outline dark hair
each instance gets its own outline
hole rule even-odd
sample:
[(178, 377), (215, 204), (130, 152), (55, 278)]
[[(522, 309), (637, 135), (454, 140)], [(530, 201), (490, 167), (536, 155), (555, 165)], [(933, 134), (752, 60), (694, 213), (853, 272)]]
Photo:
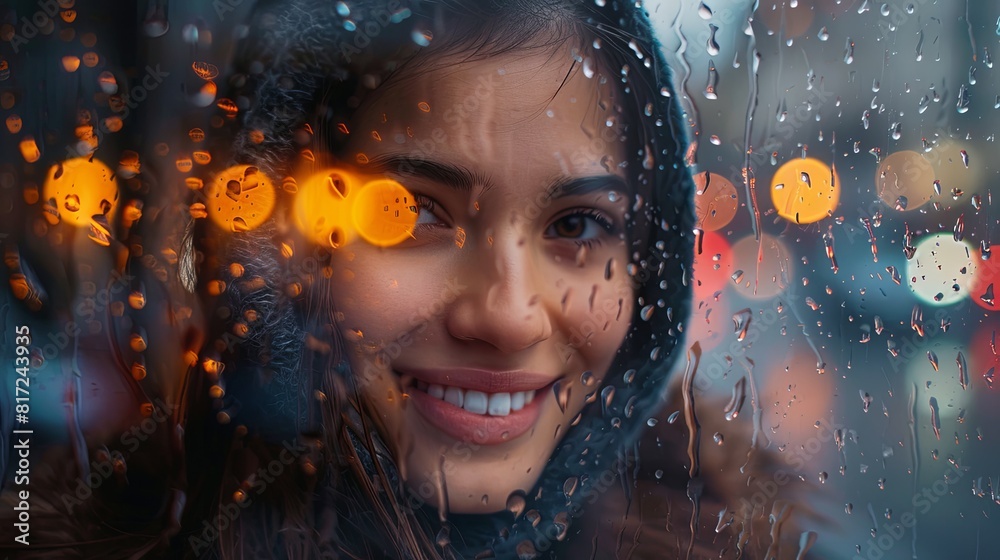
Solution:
[[(318, 144), (335, 153), (339, 141), (332, 128), (356, 107), (376, 72), (375, 84), (401, 75), (409, 64), (424, 64), (436, 53), (459, 53), (473, 59), (529, 48), (545, 48), (581, 38), (591, 45), (606, 78), (620, 83), (628, 177), (635, 190), (630, 219), (630, 263), (625, 271), (638, 299), (628, 335), (611, 368), (598, 402), (588, 405), (556, 449), (526, 504), (542, 516), (536, 525), (506, 512), (484, 516), (453, 516), (443, 525), (431, 507), (409, 505), (392, 457), (357, 399), (353, 375), (339, 360), (340, 350), (319, 341), (338, 340), (327, 315), (329, 290), (320, 289), (329, 273), (325, 250), (304, 250), (313, 267), (299, 269), (278, 250), (287, 233), (279, 210), (272, 222), (219, 243), (206, 231), (195, 235), (206, 255), (200, 283), (225, 279), (231, 318), (253, 309), (257, 318), (233, 345), (231, 319), (218, 320), (202, 355), (230, 365), (221, 376), (227, 387), (224, 398), (209, 397), (210, 381), (196, 377), (187, 388), (190, 414), (185, 438), (191, 490), (180, 539), (199, 531), (206, 512), (217, 513), (252, 483), (248, 462), (273, 463), (284, 441), (307, 442), (296, 461), (303, 467), (275, 481), (289, 491), (261, 493), (211, 550), (222, 556), (243, 552), (258, 538), (266, 556), (308, 557), (328, 552), (356, 557), (426, 557), (473, 554), (487, 549), (500, 557), (529, 556), (565, 539), (570, 520), (582, 511), (592, 486), (605, 471), (627, 479), (634, 445), (649, 416), (659, 408), (690, 306), (690, 274), (694, 238), (693, 185), (685, 161), (684, 130), (668, 69), (645, 13), (633, 4), (615, 1), (445, 0), (438, 2), (387, 0), (347, 5), (319, 0), (262, 2), (257, 8), (235, 70), (233, 99), (247, 109), (234, 145), (233, 162), (255, 165), (281, 185), (302, 149)], [(239, 427), (217, 423), (217, 412), (239, 407)], [(240, 262), (243, 275), (231, 276), (227, 266)], [(370, 43), (357, 46), (362, 33)]]

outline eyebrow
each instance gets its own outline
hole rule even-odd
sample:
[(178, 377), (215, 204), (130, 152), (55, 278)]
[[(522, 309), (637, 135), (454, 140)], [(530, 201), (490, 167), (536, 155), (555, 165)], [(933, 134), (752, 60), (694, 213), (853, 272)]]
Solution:
[(575, 196), (583, 196), (598, 192), (604, 192), (617, 191), (624, 194), (630, 190), (627, 182), (620, 176), (611, 174), (594, 176), (574, 177), (562, 176), (551, 183), (544, 196), (544, 200), (554, 200), (559, 198)]
[[(493, 188), (494, 184), (486, 174), (472, 171), (461, 165), (404, 155), (388, 154), (372, 158), (366, 167), (374, 172), (394, 173), (405, 176), (419, 177), (438, 182), (464, 193), (471, 192), (475, 186), (480, 185), (484, 187), (483, 193)], [(549, 201), (565, 197), (581, 196), (604, 191), (618, 191), (624, 194), (630, 191), (629, 185), (622, 177), (612, 174), (577, 177), (559, 176), (546, 187), (543, 200)]]
[(391, 173), (406, 176), (425, 178), (451, 187), (463, 192), (471, 192), (476, 185), (483, 186), (485, 192), (493, 187), (492, 183), (485, 174), (474, 172), (463, 166), (411, 156), (390, 154), (373, 157), (366, 167), (376, 172)]

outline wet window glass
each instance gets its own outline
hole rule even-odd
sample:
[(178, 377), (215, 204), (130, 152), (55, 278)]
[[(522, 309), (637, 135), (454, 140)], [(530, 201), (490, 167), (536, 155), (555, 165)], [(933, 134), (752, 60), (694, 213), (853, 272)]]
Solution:
[(114, 7), (91, 0), (23, 0), (0, 5), (0, 231), (3, 256), (0, 412), (0, 553), (15, 558), (852, 558), (993, 558), (1000, 550), (992, 534), (998, 499), (994, 373), (997, 366), (997, 214), (992, 205), (997, 90), (992, 60), (1000, 31), (1000, 11), (988, 2), (816, 0), (410, 2), (406, 0), (148, 0)]

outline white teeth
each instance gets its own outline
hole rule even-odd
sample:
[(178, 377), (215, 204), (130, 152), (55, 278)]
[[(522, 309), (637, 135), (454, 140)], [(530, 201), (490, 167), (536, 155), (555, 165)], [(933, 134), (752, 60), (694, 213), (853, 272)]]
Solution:
[(511, 394), (510, 405), (510, 411), (517, 411), (522, 409), (525, 403), (525, 392), (516, 392)]
[(443, 400), (445, 395), (445, 386), (434, 384), (428, 386), (425, 382), (426, 389), (424, 390), (431, 396)]
[[(461, 389), (454, 387), (446, 387), (444, 394), (444, 400), (449, 403), (460, 408), (462, 408), (464, 404), (464, 395)], [(484, 411), (485, 413), (485, 406)]]
[(510, 393), (497, 393), (489, 396), (487, 410), (490, 416), (505, 416), (509, 414), (511, 410), (511, 403), (512, 397)]
[(463, 408), (468, 411), (477, 414), (486, 414), (489, 402), (487, 394), (483, 392), (471, 390), (466, 390)]
[(444, 401), (475, 414), (495, 416), (506, 416), (513, 412), (521, 410), (534, 399), (535, 390), (509, 393), (496, 393), (488, 394), (484, 392), (472, 390), (464, 390), (460, 388), (417, 381), (416, 386), (418, 390), (424, 391), (430, 396)]

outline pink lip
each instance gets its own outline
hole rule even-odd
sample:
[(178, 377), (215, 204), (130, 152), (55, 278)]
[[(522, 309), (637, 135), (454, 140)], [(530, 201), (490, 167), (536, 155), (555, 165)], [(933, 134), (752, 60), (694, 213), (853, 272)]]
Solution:
[(491, 416), (472, 413), (429, 395), (412, 385), (407, 391), (410, 396), (410, 401), (419, 414), (440, 431), (458, 440), (481, 445), (495, 445), (508, 442), (525, 434), (536, 425), (541, 414), (541, 404), (546, 400), (548, 386), (541, 387), (532, 402), (527, 404), (520, 411), (512, 411), (506, 416)]
[(409, 376), (428, 383), (474, 390), (488, 393), (517, 392), (521, 391), (538, 390), (551, 384), (555, 380), (552, 376), (536, 372), (521, 370), (497, 371), (474, 368), (456, 368), (443, 369), (400, 369), (396, 370), (404, 379)]

